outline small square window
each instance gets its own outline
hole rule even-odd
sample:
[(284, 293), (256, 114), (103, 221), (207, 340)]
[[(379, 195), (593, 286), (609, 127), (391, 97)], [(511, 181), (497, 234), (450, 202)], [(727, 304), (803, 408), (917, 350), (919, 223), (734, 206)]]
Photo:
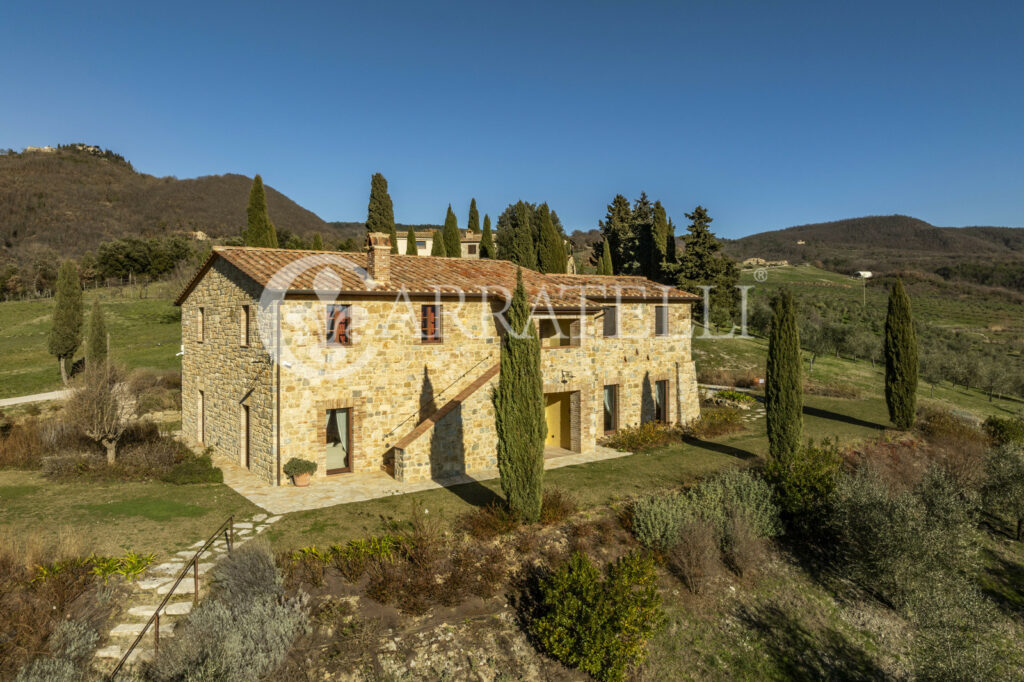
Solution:
[(416, 240), (416, 245), (418, 249), (425, 249), (426, 247), (426, 241), (424, 240)]
[(326, 307), (326, 331), (325, 338), (327, 345), (340, 345), (344, 346), (351, 345), (350, 324), (350, 305), (328, 304)]
[(477, 253), (477, 245), (475, 244), (472, 244), (468, 245), (468, 254), (471, 255), (476, 255)]
[(655, 335), (660, 336), (668, 335), (668, 306), (655, 306)]
[(441, 306), (435, 304), (421, 306), (421, 341), (424, 343), (438, 343), (442, 342), (441, 312)]

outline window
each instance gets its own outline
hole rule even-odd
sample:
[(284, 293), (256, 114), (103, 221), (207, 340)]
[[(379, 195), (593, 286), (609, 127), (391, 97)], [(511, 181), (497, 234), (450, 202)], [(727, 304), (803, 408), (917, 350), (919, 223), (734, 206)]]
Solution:
[(240, 311), (239, 323), (240, 325), (240, 342), (241, 346), (248, 346), (250, 342), (250, 305), (242, 305)]
[(351, 340), (349, 331), (350, 321), (350, 305), (328, 304), (326, 308), (326, 343), (329, 345), (351, 345)]
[(351, 410), (348, 408), (326, 409), (325, 439), (326, 459), (326, 471), (328, 475), (346, 472), (350, 472), (352, 468), (350, 453), (351, 437)]
[(240, 418), (241, 422), (240, 426), (241, 436), (241, 465), (248, 469), (250, 468), (250, 433), (249, 406), (242, 404), (240, 407)]
[(660, 336), (668, 335), (668, 306), (655, 306), (655, 335)]
[(197, 407), (197, 439), (200, 444), (205, 444), (205, 398), (203, 390), (198, 392)]
[(416, 240), (416, 245), (418, 249), (424, 249), (428, 246), (427, 245), (425, 240)]
[(469, 244), (468, 247), (468, 254), (471, 255), (476, 255), (477, 253), (477, 245), (475, 244)]
[(660, 380), (655, 383), (655, 412), (654, 417), (655, 421), (662, 423), (667, 423), (668, 419), (668, 380)]
[(197, 341), (201, 343), (205, 340), (205, 309), (199, 306), (197, 316)]
[(608, 307), (604, 309), (603, 328), (603, 335), (606, 337), (615, 337), (618, 333), (618, 322), (617, 307)]
[(438, 343), (442, 342), (441, 312), (441, 306), (436, 304), (421, 306), (421, 341), (424, 343)]
[(575, 320), (560, 318), (547, 318), (539, 320), (539, 334), (542, 348), (557, 348), (578, 345), (578, 333), (574, 333), (574, 327), (578, 332), (578, 324)]
[(618, 427), (618, 385), (608, 385), (603, 388), (604, 416), (604, 432), (609, 433), (615, 431)]

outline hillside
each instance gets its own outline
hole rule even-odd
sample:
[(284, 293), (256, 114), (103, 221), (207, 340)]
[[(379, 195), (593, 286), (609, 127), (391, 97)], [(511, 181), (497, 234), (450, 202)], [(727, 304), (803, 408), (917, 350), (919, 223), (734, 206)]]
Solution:
[(818, 263), (829, 269), (844, 272), (859, 270), (885, 271), (914, 270), (941, 273), (944, 277), (1024, 290), (1024, 228), (994, 227), (938, 227), (909, 216), (894, 215), (866, 217), (797, 226), (748, 236), (727, 243), (726, 252), (740, 260), (753, 257), (775, 260), (785, 259), (793, 263)]

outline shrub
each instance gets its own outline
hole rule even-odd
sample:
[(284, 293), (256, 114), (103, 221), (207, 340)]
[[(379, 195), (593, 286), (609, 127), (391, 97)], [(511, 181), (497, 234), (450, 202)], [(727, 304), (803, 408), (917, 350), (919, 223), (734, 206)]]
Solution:
[(726, 564), (738, 575), (742, 576), (761, 563), (767, 554), (767, 541), (764, 536), (760, 535), (752, 523), (750, 518), (741, 514), (729, 516), (722, 543), (722, 554)]
[(602, 444), (613, 449), (632, 452), (637, 452), (648, 450), (674, 440), (676, 436), (671, 427), (662, 423), (653, 421), (638, 425), (622, 427), (602, 441)]
[(317, 468), (316, 462), (300, 458), (293, 457), (284, 465), (283, 470), (287, 476), (299, 476), (305, 474), (313, 474)]
[(543, 493), (540, 521), (543, 525), (550, 525), (561, 523), (576, 511), (577, 503), (574, 497), (566, 491), (559, 488), (552, 488)]
[(51, 656), (37, 658), (22, 668), (15, 679), (15, 682), (69, 682), (86, 679), (85, 663), (95, 649), (99, 638), (98, 633), (89, 623), (79, 620), (60, 621), (50, 636), (47, 647)]
[(718, 368), (702, 368), (698, 370), (698, 382), (702, 384), (732, 386), (743, 388), (756, 388), (761, 386), (758, 380), (764, 378), (764, 370), (750, 369), (733, 370)]
[(732, 407), (703, 408), (699, 417), (688, 424), (684, 430), (684, 434), (697, 438), (705, 438), (718, 436), (743, 429), (742, 413), (739, 409)]
[(720, 400), (744, 405), (756, 403), (756, 399), (748, 393), (727, 389), (718, 392), (714, 394), (714, 397)]
[(519, 525), (518, 521), (505, 505), (496, 502), (483, 507), (477, 508), (461, 517), (461, 524), (472, 537), (481, 540), (491, 540), (499, 536), (508, 534), (514, 531)]
[(181, 485), (207, 483), (223, 483), (223, 472), (217, 467), (213, 466), (211, 458), (207, 453), (199, 456), (189, 455), (172, 467), (161, 479), (165, 482)]
[(797, 452), (785, 459), (769, 458), (765, 468), (765, 477), (774, 489), (775, 497), (784, 519), (800, 532), (813, 534), (826, 509), (835, 487), (839, 466), (838, 449), (834, 440), (826, 438), (817, 444), (810, 440)]
[(984, 435), (967, 415), (959, 414), (946, 410), (925, 407), (918, 410), (917, 423), (918, 430), (925, 436), (931, 439), (956, 440), (984, 440)]
[(346, 580), (353, 583), (359, 580), (365, 572), (368, 562), (373, 560), (382, 561), (392, 561), (401, 547), (400, 540), (392, 536), (385, 535), (350, 541), (344, 547), (336, 545), (331, 547), (331, 560), (334, 566)]
[(507, 568), (502, 550), (497, 546), (484, 551), (479, 563), (475, 568), (475, 574), (469, 585), (469, 589), (472, 594), (482, 598), (489, 598), (493, 596), (504, 581), (507, 575)]
[(667, 495), (657, 495), (639, 499), (633, 503), (631, 513), (631, 530), (639, 542), (649, 548), (661, 551), (666, 551), (677, 543), (682, 525), (691, 515), (689, 499), (683, 494), (669, 494)]
[(985, 471), (985, 480), (982, 490), (982, 498), (985, 509), (995, 516), (1009, 520), (1018, 541), (1024, 539), (1024, 446), (1004, 445), (989, 452), (986, 458)]
[(746, 471), (730, 470), (717, 475), (695, 486), (690, 493), (693, 503), (695, 514), (713, 523), (720, 538), (728, 538), (732, 518), (741, 517), (756, 538), (771, 538), (782, 532), (778, 509), (773, 500), (772, 489), (764, 480)]
[(691, 517), (682, 523), (679, 530), (678, 541), (668, 554), (668, 564), (671, 571), (695, 594), (701, 594), (710, 582), (714, 580), (721, 571), (719, 539), (713, 524), (705, 520)]
[(608, 566), (604, 580), (597, 567), (581, 554), (576, 554), (549, 576), (541, 580), (539, 587), (538, 612), (529, 624), (530, 631), (542, 649), (565, 664), (578, 668), (599, 680), (623, 680), (630, 667), (641, 663), (646, 655), (646, 641), (664, 619), (654, 582), (656, 577), (653, 560), (638, 553), (632, 553)]
[(805, 394), (847, 399), (856, 399), (860, 397), (860, 391), (854, 386), (848, 383), (843, 383), (832, 381), (826, 383), (822, 383), (810, 380), (805, 380), (803, 389)]
[(1024, 419), (1018, 418), (1002, 418), (995, 416), (989, 416), (983, 424), (983, 430), (993, 445), (1024, 444)]
[(275, 565), (274, 558), (268, 544), (260, 538), (249, 542), (227, 554), (214, 568), (211, 575), (211, 593), (220, 599), (230, 603), (240, 603), (266, 597), (279, 597), (282, 593), (282, 579)]
[(42, 460), (46, 452), (41, 426), (37, 419), (29, 419), (22, 423), (11, 426), (7, 434), (0, 443), (0, 467), (9, 468), (36, 469), (42, 467)]

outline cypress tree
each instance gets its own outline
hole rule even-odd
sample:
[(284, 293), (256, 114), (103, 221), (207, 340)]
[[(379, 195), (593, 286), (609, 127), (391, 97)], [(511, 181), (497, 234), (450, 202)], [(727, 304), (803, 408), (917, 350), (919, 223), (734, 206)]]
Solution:
[(774, 317), (770, 330), (766, 370), (765, 403), (769, 444), (769, 456), (777, 465), (789, 462), (800, 451), (802, 438), (802, 373), (799, 336), (792, 294), (788, 291), (782, 291), (773, 301)]
[(666, 246), (665, 252), (666, 256), (666, 262), (669, 270), (674, 270), (678, 262), (677, 259), (676, 247), (675, 226), (670, 217), (667, 223)]
[(605, 219), (599, 222), (599, 227), (604, 238), (608, 240), (610, 246), (613, 269), (615, 273), (628, 274), (634, 271), (632, 265), (634, 259), (633, 248), (634, 247), (631, 227), (632, 211), (629, 200), (619, 193), (608, 206)]
[(540, 205), (534, 213), (534, 218), (538, 225), (537, 230), (539, 236), (538, 245), (538, 262), (540, 273), (565, 273), (566, 269), (567, 259), (564, 243), (554, 225), (548, 205), (546, 203)]
[(449, 204), (442, 232), (443, 236), (445, 252), (450, 257), (461, 257), (461, 236), (457, 224), (457, 219)]
[(494, 393), (495, 420), (497, 434), (497, 456), (501, 485), (511, 512), (524, 521), (533, 522), (538, 521), (541, 511), (544, 468), (544, 445), (547, 434), (542, 381), (540, 369), (540, 344), (536, 329), (532, 321), (522, 281), (522, 270), (517, 268), (517, 285), (507, 315), (509, 330), (501, 339), (499, 381)]
[(434, 230), (431, 252), (430, 256), (436, 256), (443, 257), (447, 255), (443, 235), (441, 230)]
[(493, 240), (489, 215), (485, 214), (483, 225), (483, 231), (480, 243), (480, 258), (485, 258), (492, 259), (496, 258), (495, 247)]
[(391, 242), (391, 253), (398, 254), (397, 238), (392, 201), (389, 194), (387, 181), (381, 173), (375, 173), (371, 179), (371, 187), (366, 225), (368, 232), (378, 232), (388, 234)]
[(414, 228), (410, 225), (407, 232), (407, 236), (406, 255), (417, 256), (418, 254), (418, 247), (416, 241), (416, 236)]
[(320, 251), (324, 250), (324, 244), (322, 235), (317, 232), (313, 234), (311, 245), (311, 249)]
[(94, 366), (98, 363), (107, 361), (107, 334), (103, 312), (98, 299), (93, 301), (89, 323), (89, 330), (85, 350), (87, 367)]
[(612, 263), (612, 254), (607, 237), (603, 242), (602, 252), (600, 261), (598, 264), (598, 275), (614, 275)]
[(537, 253), (536, 242), (532, 218), (534, 207), (524, 201), (520, 201), (513, 205), (509, 205), (499, 217), (497, 223), (496, 245), (498, 258), (510, 261), (528, 269), (537, 270)]
[(472, 233), (480, 233), (480, 221), (476, 201), (474, 197), (471, 201), (469, 213), (469, 218), (467, 226), (467, 232)]
[[(712, 219), (704, 207), (698, 205), (692, 213), (684, 214), (692, 221), (684, 238), (685, 248), (678, 262), (676, 283), (680, 288), (698, 293), (698, 286), (713, 286), (710, 297), (713, 315), (717, 323), (730, 323), (738, 310), (739, 294), (736, 288), (739, 278), (739, 272), (735, 263), (722, 252), (722, 244), (710, 229)], [(694, 312), (698, 319), (703, 319), (703, 302), (695, 306)]]
[(82, 290), (76, 265), (71, 261), (64, 261), (59, 268), (56, 285), (55, 306), (48, 341), (48, 352), (58, 359), (62, 381), (66, 384), (68, 380), (68, 370), (74, 355), (81, 342), (83, 317), (82, 300)]
[(898, 428), (907, 429), (914, 425), (916, 408), (916, 398), (919, 370), (918, 347), (909, 298), (900, 279), (898, 279), (890, 291), (885, 328), (885, 393), (890, 419)]
[(246, 246), (274, 248), (278, 248), (278, 241), (275, 227), (269, 218), (266, 201), (265, 190), (261, 176), (257, 174), (254, 178), (250, 192), (249, 203), (247, 209), (247, 227), (243, 235)]

